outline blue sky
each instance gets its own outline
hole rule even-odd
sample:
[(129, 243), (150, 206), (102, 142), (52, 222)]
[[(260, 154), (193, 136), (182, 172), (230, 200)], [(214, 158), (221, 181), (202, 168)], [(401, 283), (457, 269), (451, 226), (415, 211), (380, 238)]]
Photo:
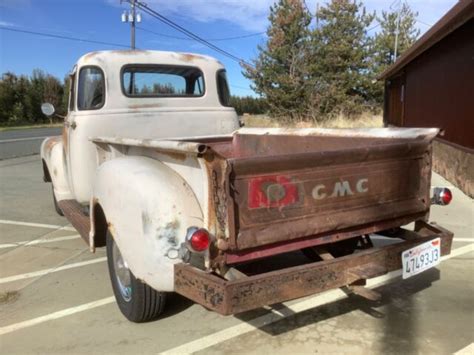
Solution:
[[(126, 46), (130, 44), (130, 26), (121, 22), (120, 18), (123, 10), (128, 8), (127, 4), (120, 4), (120, 0), (0, 0), (0, 27), (25, 30), (120, 44)], [(268, 24), (267, 17), (272, 0), (145, 0), (145, 3), (182, 26), (206, 39), (218, 39), (264, 32)], [(39, 68), (60, 78), (64, 77), (78, 58), (89, 51), (119, 48), (120, 47), (50, 38), (15, 32), (0, 30), (0, 73), (11, 71), (18, 74), (30, 74), (34, 68)], [(192, 40), (182, 39), (184, 35), (170, 28), (145, 14), (139, 27), (162, 34), (161, 36), (137, 29), (137, 48), (201, 53), (217, 57), (227, 68), (232, 93), (238, 95), (252, 95), (248, 81), (242, 76), (240, 67), (237, 63)], [(410, 0), (409, 5), (419, 13), (417, 26), (423, 33), (450, 9), (457, 0)], [(257, 45), (265, 42), (265, 34), (235, 40), (213, 41), (212, 43), (245, 60), (249, 60), (257, 56)], [(368, 11), (388, 10), (395, 0), (368, 0), (363, 2)], [(306, 0), (309, 9), (314, 13), (318, 0)], [(326, 1), (319, 1), (320, 5)]]

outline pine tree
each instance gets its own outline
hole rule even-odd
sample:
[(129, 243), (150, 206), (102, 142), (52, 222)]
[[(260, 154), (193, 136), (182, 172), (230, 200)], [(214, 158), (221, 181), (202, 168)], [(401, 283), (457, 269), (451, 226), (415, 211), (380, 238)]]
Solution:
[(312, 33), (312, 54), (311, 75), (314, 83), (313, 92), (319, 93), (319, 113), (324, 116), (332, 116), (340, 113), (349, 116), (359, 113), (364, 110), (364, 105), (369, 94), (370, 80), (367, 74), (369, 72), (370, 38), (367, 34), (367, 28), (374, 18), (374, 14), (368, 14), (361, 2), (346, 0), (333, 0), (318, 10), (317, 16), (319, 25)]
[(268, 40), (264, 46), (258, 46), (259, 55), (253, 62), (255, 68), (245, 66), (243, 75), (253, 81), (253, 89), (259, 94), (266, 98), (270, 113), (276, 117), (296, 120), (304, 117), (308, 91), (306, 86), (308, 76), (307, 67), (308, 53), (307, 48), (309, 31), (308, 27), (311, 19), (306, 9), (299, 0), (281, 0), (270, 8), (269, 20), (270, 24), (267, 30)]
[[(416, 40), (420, 32), (415, 26), (418, 13), (413, 11), (405, 1), (400, 9), (399, 16), (397, 11), (388, 12), (383, 10), (380, 17), (377, 17), (377, 21), (380, 25), (381, 29), (375, 36), (373, 48), (373, 54), (372, 75), (374, 79), (378, 76), (390, 65), (395, 61), (395, 42), (397, 27), (397, 22), (399, 22), (399, 31), (397, 47), (397, 58), (407, 50)], [(374, 88), (373, 96), (377, 102), (383, 102), (383, 82), (378, 82)]]

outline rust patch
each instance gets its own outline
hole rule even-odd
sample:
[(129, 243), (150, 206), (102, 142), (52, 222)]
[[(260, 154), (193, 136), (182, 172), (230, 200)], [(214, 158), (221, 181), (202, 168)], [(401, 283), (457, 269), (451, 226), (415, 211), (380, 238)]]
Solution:
[(115, 229), (114, 225), (110, 222), (108, 222), (107, 225), (109, 231), (113, 238), (114, 237), (115, 237), (116, 232)]
[(67, 153), (68, 149), (68, 137), (67, 130), (65, 126), (63, 126), (62, 131), (62, 139), (64, 152)]
[(203, 57), (196, 55), (188, 53), (182, 53), (184, 54), (180, 54), (179, 57), (182, 61), (188, 62), (192, 62), (199, 59), (203, 59)]
[(46, 144), (46, 148), (48, 151), (52, 151), (53, 147), (60, 142), (59, 138), (57, 137), (53, 137), (49, 139)]
[(128, 105), (128, 108), (133, 109), (153, 108), (157, 108), (161, 107), (161, 105), (156, 103), (151, 103), (153, 104), (140, 104)]
[(267, 305), (278, 303), (345, 286), (384, 274), (401, 268), (401, 256), (402, 252), (414, 246), (438, 237), (441, 239), (441, 255), (446, 255), (450, 253), (453, 233), (438, 227), (419, 222), (419, 232), (408, 231), (400, 228), (392, 237), (404, 239), (404, 242), (389, 245), (382, 247), (370, 248), (351, 255), (333, 259), (290, 267), (272, 271), (266, 271), (231, 281), (225, 280), (213, 274), (204, 272), (188, 264), (178, 264), (174, 266), (175, 282), (175, 291), (180, 294), (210, 309), (226, 315), (243, 312)]

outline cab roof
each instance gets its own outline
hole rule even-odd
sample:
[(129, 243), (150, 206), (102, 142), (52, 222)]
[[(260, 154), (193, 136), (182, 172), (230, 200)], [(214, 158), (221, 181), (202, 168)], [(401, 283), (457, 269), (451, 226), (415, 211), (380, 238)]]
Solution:
[(116, 66), (121, 66), (132, 63), (147, 64), (163, 64), (189, 66), (197, 66), (203, 69), (208, 68), (208, 69), (225, 68), (219, 61), (212, 57), (198, 54), (191, 53), (145, 50), (109, 50), (107, 51), (101, 51), (91, 52), (84, 55), (77, 62), (78, 66), (91, 65), (95, 65), (111, 67)]

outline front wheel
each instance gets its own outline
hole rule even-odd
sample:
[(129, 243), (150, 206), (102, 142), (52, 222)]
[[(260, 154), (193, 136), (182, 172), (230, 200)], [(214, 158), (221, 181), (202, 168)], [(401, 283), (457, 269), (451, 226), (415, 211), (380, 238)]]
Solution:
[(129, 320), (137, 323), (150, 321), (156, 319), (164, 310), (166, 293), (158, 292), (136, 278), (130, 270), (110, 232), (107, 231), (106, 243), (108, 265), (113, 291), (119, 308), (124, 316)]

